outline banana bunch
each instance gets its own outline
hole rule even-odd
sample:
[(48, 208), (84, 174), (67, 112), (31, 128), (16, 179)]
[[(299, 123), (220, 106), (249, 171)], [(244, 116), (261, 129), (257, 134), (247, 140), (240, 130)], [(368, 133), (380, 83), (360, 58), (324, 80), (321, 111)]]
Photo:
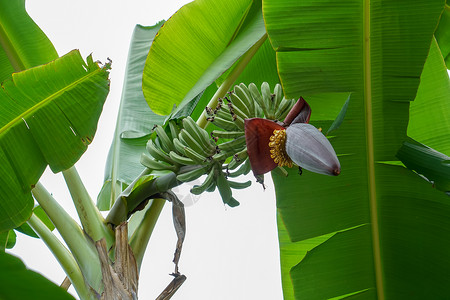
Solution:
[(203, 175), (207, 175), (202, 184), (192, 186), (191, 192), (198, 195), (204, 192), (212, 192), (217, 188), (224, 203), (234, 207), (240, 203), (232, 197), (232, 189), (242, 189), (251, 185), (251, 181), (243, 182), (237, 182), (230, 179), (250, 173), (251, 168), (247, 152), (245, 136), (245, 119), (263, 117), (274, 120), (283, 120), (296, 101), (284, 99), (280, 84), (276, 85), (272, 94), (268, 83), (263, 83), (260, 92), (254, 83), (248, 85), (241, 83), (219, 101), (216, 109), (206, 108), (209, 121), (222, 130), (213, 130), (210, 134), (202, 128), (190, 117), (183, 118), (179, 126), (175, 120), (170, 120), (165, 128), (156, 124), (154, 131), (156, 136), (149, 140), (146, 146), (147, 152), (141, 155), (141, 163), (151, 170), (164, 171), (170, 171), (177, 174), (177, 180), (184, 182), (194, 181)]
[[(208, 166), (212, 155), (216, 154), (216, 146), (214, 142), (210, 137), (207, 131), (197, 125), (191, 117), (187, 117), (182, 120), (182, 128), (179, 127), (174, 120), (169, 121), (168, 127), (170, 131), (170, 136), (162, 126), (155, 125), (154, 130), (157, 138), (149, 140), (146, 146), (146, 150), (150, 156), (145, 153), (141, 155), (141, 163), (148, 168), (152, 170), (166, 170), (178, 173), (181, 167), (190, 165), (195, 166), (199, 169)], [(192, 167), (191, 169), (198, 169)]]

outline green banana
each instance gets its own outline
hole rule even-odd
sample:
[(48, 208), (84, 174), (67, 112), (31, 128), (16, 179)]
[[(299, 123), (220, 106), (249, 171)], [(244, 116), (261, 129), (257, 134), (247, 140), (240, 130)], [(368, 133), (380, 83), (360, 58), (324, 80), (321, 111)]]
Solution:
[(210, 151), (215, 149), (215, 144), (213, 144), (209, 135), (207, 131), (200, 127), (199, 128), (198, 124), (189, 116), (183, 119), (183, 127), (195, 138), (204, 146), (202, 147), (209, 149)]
[(269, 119), (274, 119), (274, 113), (273, 115), (274, 109), (274, 102), (272, 98), (272, 95), (270, 91), (270, 87), (268, 83), (267, 82), (263, 82), (261, 86), (261, 89), (262, 99), (267, 110), (266, 118)]
[(165, 170), (176, 171), (177, 169), (177, 167), (173, 165), (168, 164), (160, 161), (157, 161), (152, 158), (151, 158), (144, 153), (143, 153), (140, 160), (141, 164), (148, 168), (152, 170)]
[(172, 150), (169, 154), (170, 158), (175, 162), (181, 165), (194, 165), (198, 163), (190, 158), (186, 157), (185, 157), (173, 151)]
[(228, 131), (214, 130), (211, 132), (212, 136), (218, 137), (216, 138), (231, 139), (236, 138), (244, 135), (244, 132), (242, 131)]
[(251, 186), (252, 183), (251, 180), (244, 182), (237, 182), (228, 180), (229, 186), (233, 189), (244, 189), (250, 186)]
[(185, 173), (179, 174), (177, 176), (177, 180), (184, 182), (188, 182), (197, 179), (203, 175), (209, 166), (205, 166), (199, 165), (198, 168), (196, 168), (192, 170)]
[(175, 152), (181, 155), (181, 156), (185, 156), (185, 152), (184, 148), (186, 147), (178, 138), (174, 138), (173, 141), (174, 146), (175, 148)]
[(191, 188), (190, 192), (196, 195), (198, 195), (202, 193), (208, 189), (211, 185), (215, 185), (215, 181), (214, 181), (216, 170), (213, 166), (204, 181), (201, 185), (194, 185), (193, 188)]
[(282, 121), (286, 117), (290, 110), (293, 104), (293, 101), (283, 98), (276, 112), (275, 118), (278, 120)]
[(220, 161), (224, 161), (229, 157), (233, 155), (233, 153), (231, 153), (224, 151), (219, 151), (221, 152), (215, 154), (211, 157), (212, 159), (212, 160), (220, 162)]
[(160, 141), (161, 147), (166, 153), (168, 153), (172, 150), (174, 150), (174, 146), (172, 141), (167, 134), (162, 126), (158, 125), (155, 125), (154, 129)]
[(234, 117), (232, 113), (230, 111), (228, 106), (226, 105), (222, 105), (221, 108), (216, 111), (215, 116), (216, 117), (218, 117), (228, 121), (232, 122), (234, 121)]
[(236, 131), (241, 129), (232, 121), (226, 120), (220, 117), (216, 116), (210, 120), (213, 124), (225, 130), (232, 131)]
[(227, 166), (228, 171), (229, 170), (233, 170), (235, 169), (243, 163), (244, 163), (247, 157), (248, 157), (247, 148), (246, 148), (242, 150), (233, 155), (233, 159), (231, 160)]
[(215, 180), (216, 182), (217, 187), (224, 203), (227, 204), (231, 201), (232, 197), (232, 191), (228, 181), (225, 177), (224, 173), (220, 170), (219, 173)]
[(249, 159), (246, 159), (242, 165), (235, 171), (228, 174), (228, 177), (237, 177), (241, 175), (246, 175), (250, 172), (251, 168), (250, 162)]
[(248, 106), (249, 104), (245, 102), (247, 99), (241, 99), (236, 93), (236, 91), (241, 91), (240, 87), (239, 86), (235, 86), (235, 92), (231, 93), (230, 94), (230, 98), (232, 105), (242, 111), (247, 117), (251, 115)]
[(255, 101), (262, 110), (265, 116), (269, 115), (268, 114), (267, 111), (268, 107), (266, 107), (266, 105), (263, 100), (263, 98), (260, 93), (260, 92), (254, 83), (250, 83), (248, 87), (248, 88), (252, 95)]
[(274, 115), (276, 115), (279, 107), (283, 98), (283, 93), (281, 85), (277, 83), (275, 86), (273, 94), (274, 94), (274, 110), (273, 108)]
[(187, 130), (183, 129), (180, 132), (179, 137), (180, 141), (186, 146), (191, 148), (192, 149), (196, 152), (207, 157), (211, 155), (212, 149), (205, 149), (202, 145), (198, 143), (194, 137), (187, 131)]
[(199, 164), (205, 164), (207, 161), (208, 163), (208, 157), (203, 156), (203, 155), (195, 151), (191, 148), (189, 147), (185, 147), (184, 149), (187, 157), (195, 161)]
[(244, 163), (244, 160), (241, 160), (233, 158), (228, 164), (227, 166), (227, 170), (233, 170), (240, 166), (240, 165)]
[(246, 143), (245, 136), (241, 136), (237, 138), (230, 141), (225, 142), (218, 145), (218, 147), (221, 151), (222, 150), (230, 152), (235, 152), (243, 147), (245, 147)]
[(236, 115), (236, 117), (234, 121), (237, 126), (242, 130), (245, 130), (245, 126), (244, 119), (242, 118), (238, 115)]
[(150, 139), (147, 143), (146, 145), (146, 149), (151, 156), (157, 160), (166, 162), (170, 164), (174, 164), (175, 162), (165, 153), (154, 144), (153, 140)]
[(179, 126), (178, 126), (174, 120), (170, 120), (169, 123), (169, 128), (171, 133), (172, 139), (177, 138), (179, 134), (180, 130)]
[[(240, 83), (239, 86), (242, 90), (244, 93), (246, 98), (247, 106), (248, 107), (250, 112), (254, 111), (255, 109), (255, 103), (251, 94), (248, 88), (244, 83)], [(238, 92), (238, 96), (240, 96), (242, 100), (242, 98)]]
[(242, 119), (246, 119), (249, 118), (249, 115), (247, 115), (243, 112), (237, 107), (232, 104), (233, 103), (228, 103), (228, 106), (231, 113), (232, 110), (233, 114), (234, 114)]

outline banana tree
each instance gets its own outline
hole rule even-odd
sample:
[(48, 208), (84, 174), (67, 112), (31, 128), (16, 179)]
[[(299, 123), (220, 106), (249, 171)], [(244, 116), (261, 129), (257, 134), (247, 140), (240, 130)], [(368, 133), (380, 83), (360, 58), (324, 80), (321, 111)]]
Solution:
[[(186, 279), (178, 270), (185, 225), (183, 206), (170, 188), (207, 174), (203, 182), (190, 190), (195, 194), (217, 190), (226, 206), (238, 206), (231, 190), (247, 187), (250, 182), (236, 182), (233, 178), (252, 170), (258, 182), (263, 183), (263, 174), (271, 169), (277, 193), (278, 221), (284, 299), (361, 298), (443, 298), (447, 293), (447, 242), (449, 173), (449, 155), (448, 80), (444, 59), (447, 55), (445, 1), (421, 1), (414, 4), (383, 1), (345, 1), (338, 4), (309, 1), (238, 0), (214, 1), (197, 0), (183, 7), (162, 26), (136, 27), (129, 55), (130, 61), (115, 135), (108, 160), (105, 183), (98, 199), (99, 209), (109, 210), (107, 218), (103, 219), (84, 188), (73, 166), (92, 138), (96, 122), (107, 91), (107, 65), (101, 68), (89, 58), (85, 64), (75, 51), (46, 65), (15, 74), (3, 84), (10, 98), (24, 105), (5, 116), (2, 138), (5, 160), (10, 166), (1, 177), (11, 189), (2, 191), (2, 204), (6, 207), (0, 220), (3, 244), (12, 244), (13, 227), (34, 234), (22, 222), (26, 221), (56, 255), (81, 299), (136, 296), (137, 277), (149, 239), (165, 201), (171, 201), (178, 242), (176, 246), (174, 280), (157, 299), (169, 299)], [(7, 63), (5, 79), (14, 71), (20, 71), (56, 58), (51, 45), (25, 14), (22, 1), (13, 1), (17, 7), (3, 1), (0, 20), (7, 33), (0, 36)], [(81, 220), (83, 231), (37, 181), (47, 163), (56, 172), (62, 170)], [(15, 58), (25, 55), (14, 39), (17, 27), (41, 35), (30, 38), (38, 48), (51, 54), (32, 64)], [(54, 129), (72, 129), (59, 137), (78, 151), (70, 151), (51, 139), (34, 116), (50, 115), (56, 120), (63, 119)], [(14, 142), (20, 132), (32, 132), (34, 153), (23, 153)], [(51, 219), (67, 244), (69, 251), (57, 241), (44, 221)], [(31, 192), (46, 214), (33, 213)], [(23, 13), (22, 22), (13, 24), (15, 10)], [(294, 163), (305, 169), (300, 177)], [(11, 265), (24, 271), (22, 266), (9, 260)], [(117, 260), (113, 269), (108, 260)], [(28, 50), (29, 43), (21, 45)]]

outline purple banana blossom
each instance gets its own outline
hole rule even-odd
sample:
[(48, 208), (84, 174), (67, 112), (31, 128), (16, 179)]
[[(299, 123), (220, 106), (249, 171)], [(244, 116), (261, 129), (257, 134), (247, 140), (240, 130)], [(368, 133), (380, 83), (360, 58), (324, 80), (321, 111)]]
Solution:
[(328, 175), (340, 175), (340, 165), (334, 150), (327, 138), (316, 128), (308, 123), (310, 118), (311, 110), (306, 101), (301, 97), (288, 114), (283, 123), (280, 124), (274, 121), (260, 118), (245, 119), (245, 134), (248, 154), (251, 166), (254, 174), (259, 175), (266, 173), (278, 166), (285, 166), (292, 167), (294, 163), (301, 167), (313, 172)]

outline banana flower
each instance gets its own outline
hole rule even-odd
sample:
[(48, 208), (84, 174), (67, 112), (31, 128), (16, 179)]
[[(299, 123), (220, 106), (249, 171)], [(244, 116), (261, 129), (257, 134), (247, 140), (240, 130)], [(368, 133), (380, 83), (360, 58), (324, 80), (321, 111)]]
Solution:
[(316, 128), (309, 124), (311, 109), (305, 100), (301, 97), (293, 107), (282, 123), (262, 118), (253, 118), (245, 120), (245, 136), (248, 155), (253, 172), (255, 176), (266, 173), (279, 166), (284, 166), (291, 167), (295, 164), (310, 171), (322, 174), (335, 176), (340, 174), (340, 164), (333, 148), (327, 138)]

